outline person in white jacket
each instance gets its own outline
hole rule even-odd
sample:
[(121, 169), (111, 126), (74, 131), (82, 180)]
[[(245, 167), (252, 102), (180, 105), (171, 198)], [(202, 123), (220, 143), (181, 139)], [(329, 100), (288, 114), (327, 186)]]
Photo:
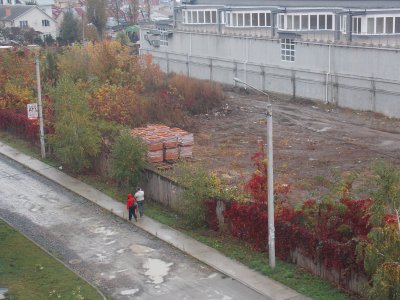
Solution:
[(139, 213), (140, 217), (143, 217), (144, 213), (144, 191), (139, 187), (138, 186), (137, 191), (134, 196), (135, 200), (136, 199), (138, 206)]

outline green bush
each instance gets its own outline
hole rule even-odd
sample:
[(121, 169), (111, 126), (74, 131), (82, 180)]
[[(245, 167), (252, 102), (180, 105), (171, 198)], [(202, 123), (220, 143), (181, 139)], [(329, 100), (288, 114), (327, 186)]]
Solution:
[(372, 285), (369, 291), (369, 299), (386, 299), (391, 300), (400, 299), (400, 170), (392, 165), (379, 163), (375, 168), (376, 180), (376, 187), (373, 194), (374, 201), (370, 211), (371, 216), (370, 221), (375, 226), (368, 235), (369, 241), (366, 247), (364, 264), (367, 272), (371, 277)]
[(216, 177), (211, 174), (211, 175), (204, 169), (196, 165), (190, 165), (185, 163), (181, 163), (175, 168), (174, 179), (185, 188), (184, 191), (179, 200), (179, 206), (178, 211), (185, 219), (187, 226), (193, 228), (205, 226), (206, 222), (206, 211), (205, 200), (218, 196), (218, 181)]
[(116, 140), (111, 150), (111, 165), (112, 177), (121, 185), (127, 188), (132, 188), (136, 186), (140, 177), (140, 173), (146, 165), (145, 158), (147, 148), (139, 138), (132, 136), (128, 130), (123, 130)]
[(55, 111), (56, 111), (54, 128), (56, 132), (50, 136), (49, 141), (53, 148), (57, 158), (74, 172), (78, 172), (82, 170), (91, 167), (92, 160), (100, 153), (101, 147), (101, 138), (100, 133), (97, 129), (96, 124), (92, 117), (92, 113), (88, 105), (87, 96), (69, 76), (63, 76), (51, 93), (55, 101)]

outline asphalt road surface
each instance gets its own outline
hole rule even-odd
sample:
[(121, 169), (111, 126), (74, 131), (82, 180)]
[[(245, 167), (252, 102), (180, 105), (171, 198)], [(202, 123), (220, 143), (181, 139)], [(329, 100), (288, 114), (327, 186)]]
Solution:
[(107, 295), (115, 299), (192, 299), (212, 299), (219, 300), (246, 299), (250, 300), (265, 299), (265, 297), (234, 280), (229, 278), (143, 231), (126, 221), (111, 215), (90, 202), (76, 195), (9, 160), (0, 155), (0, 217), (56, 256)]

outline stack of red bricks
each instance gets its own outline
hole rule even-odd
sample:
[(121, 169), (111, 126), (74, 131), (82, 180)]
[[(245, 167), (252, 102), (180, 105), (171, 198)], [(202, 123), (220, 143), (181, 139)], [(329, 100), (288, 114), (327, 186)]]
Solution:
[(193, 133), (191, 133), (179, 128), (173, 128), (163, 125), (149, 125), (146, 127), (132, 129), (132, 135), (140, 137), (148, 147), (147, 160), (152, 163), (157, 163), (165, 161), (174, 161), (180, 158), (192, 158), (193, 152), (194, 138)]

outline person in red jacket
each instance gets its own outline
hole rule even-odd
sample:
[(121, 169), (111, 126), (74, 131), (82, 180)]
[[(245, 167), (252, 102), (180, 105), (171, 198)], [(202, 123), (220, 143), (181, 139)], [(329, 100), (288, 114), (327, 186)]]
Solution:
[(132, 221), (132, 215), (137, 223), (136, 209), (137, 205), (136, 199), (130, 194), (128, 194), (127, 197), (126, 207), (129, 212), (129, 221)]

